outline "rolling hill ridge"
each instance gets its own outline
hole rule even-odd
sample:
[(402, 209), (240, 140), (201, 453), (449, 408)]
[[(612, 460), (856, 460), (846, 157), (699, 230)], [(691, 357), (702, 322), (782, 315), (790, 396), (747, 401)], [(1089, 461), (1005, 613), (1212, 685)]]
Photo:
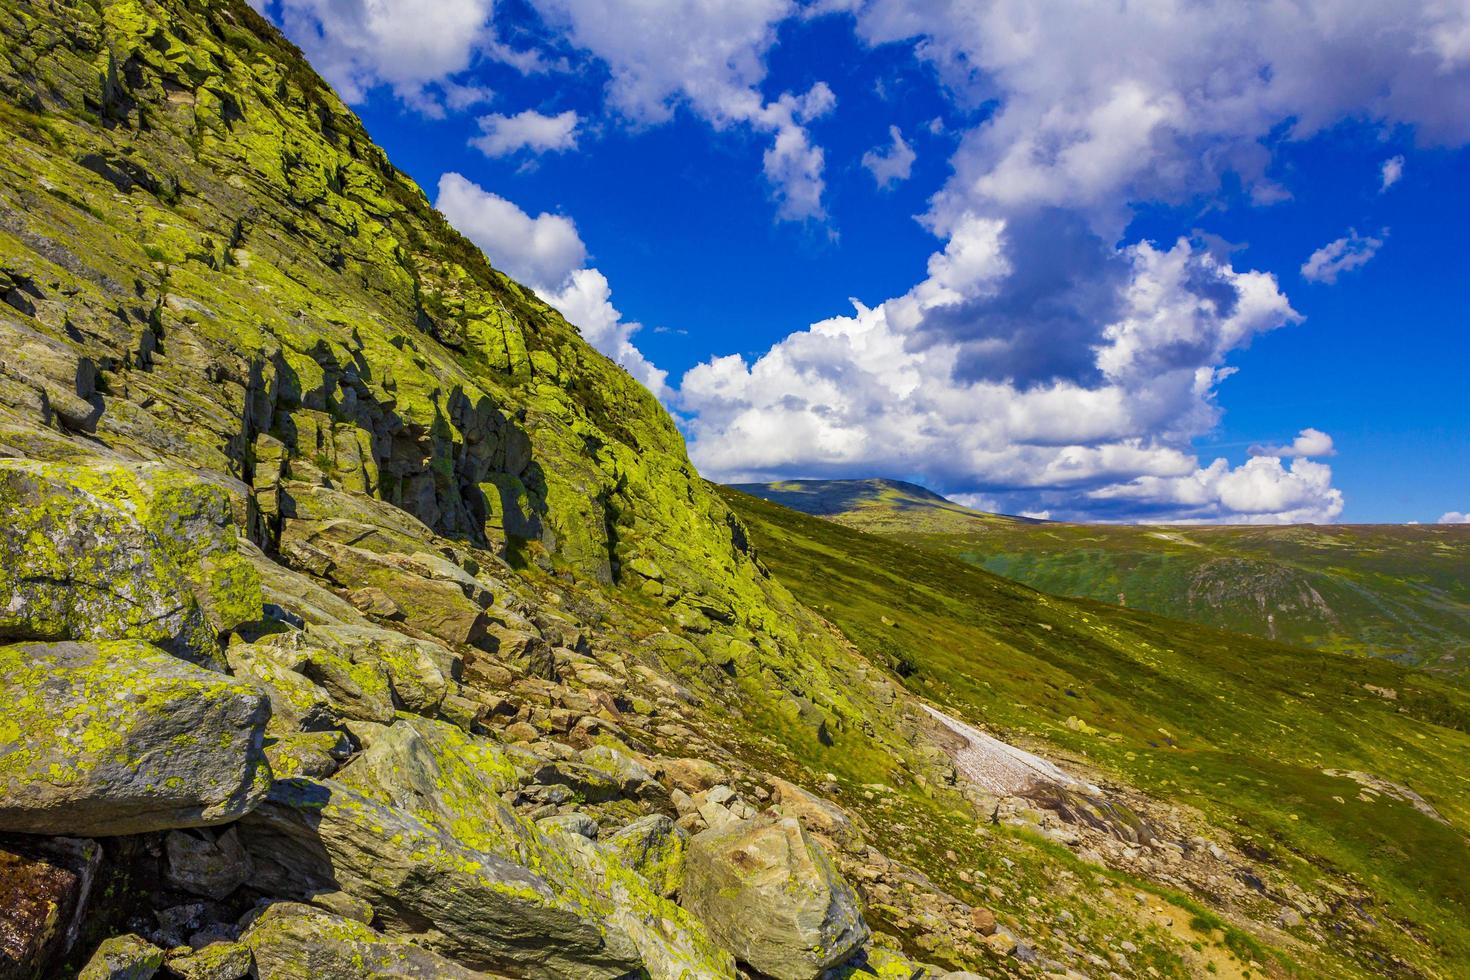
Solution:
[(1054, 594), (1086, 598), (1312, 648), (1384, 658), (1461, 678), (1470, 672), (1470, 530), (1456, 525), (1162, 526), (1078, 524), (1012, 518), (975, 511), (890, 481), (790, 481), (738, 486), (742, 491), (854, 527), (918, 544)]

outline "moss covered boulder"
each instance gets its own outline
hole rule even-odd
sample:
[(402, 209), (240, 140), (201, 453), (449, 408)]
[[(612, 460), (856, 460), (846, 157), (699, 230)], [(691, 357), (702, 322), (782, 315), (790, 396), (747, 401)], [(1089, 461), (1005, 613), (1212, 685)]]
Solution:
[(688, 834), (664, 814), (652, 814), (633, 821), (602, 841), (602, 847), (622, 866), (639, 874), (656, 894), (669, 898), (677, 892), (682, 881)]
[(241, 938), (241, 944), (253, 954), (255, 968), (250, 975), (263, 980), (377, 980), (381, 978), (422, 978), (426, 980), (476, 980), (490, 975), (473, 971), (409, 942), (382, 935), (364, 924), (299, 903), (279, 902), (266, 907)]
[(136, 935), (129, 934), (105, 939), (80, 972), (77, 980), (149, 980), (157, 974), (164, 961), (165, 951)]
[(141, 641), (12, 644), (0, 648), (0, 694), (7, 708), (0, 716), (0, 831), (96, 836), (127, 834), (224, 823), (239, 818), (264, 797), (271, 775), (262, 749), (269, 702), (250, 685), (226, 675), (196, 667)]
[(470, 969), (499, 970), (525, 976), (604, 977), (623, 975), (639, 966), (638, 953), (626, 936), (608, 929), (572, 897), (559, 894), (543, 878), (520, 863), (479, 849), (424, 822), (411, 813), (369, 797), (335, 781), (299, 779), (277, 781), (267, 801), (241, 822), (242, 836), (255, 869), (254, 885), (271, 894), (305, 899), (321, 893), (342, 891), (367, 901), (384, 930), (422, 944)]
[(550, 908), (574, 908), (598, 923), (608, 947), (630, 949), (634, 960), (655, 980), (677, 980), (684, 977), (733, 976), (733, 960), (714, 943), (700, 922), (657, 894), (647, 880), (586, 839), (573, 834), (549, 833), (511, 811), (500, 799), (501, 792), (519, 785), (523, 777), (514, 759), (494, 743), (467, 735), (451, 725), (405, 716), (374, 740), (370, 747), (339, 773), (339, 780), (365, 795), (407, 812), (459, 844), (526, 871), (553, 895)]
[(224, 941), (216, 941), (196, 950), (189, 950), (186, 946), (183, 955), (170, 955), (166, 964), (169, 972), (184, 980), (244, 980), (252, 975), (254, 960), (251, 949), (243, 943)]
[(870, 936), (855, 894), (824, 852), (795, 819), (767, 814), (700, 834), (690, 842), (680, 902), (705, 922), (714, 936), (741, 961), (776, 980), (811, 980), (849, 959)]
[(105, 640), (131, 638), (155, 642), (186, 659), (217, 663), (217, 635), (261, 616), (262, 598), (258, 573), (238, 549), (229, 496), (219, 487), (188, 472), (162, 465), (103, 462), (77, 465), (0, 459), (0, 638), (46, 640)]

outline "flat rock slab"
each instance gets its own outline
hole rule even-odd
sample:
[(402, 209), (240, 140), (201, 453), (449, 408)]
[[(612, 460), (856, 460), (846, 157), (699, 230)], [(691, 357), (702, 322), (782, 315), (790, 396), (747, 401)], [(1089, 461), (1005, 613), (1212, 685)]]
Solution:
[(529, 977), (599, 978), (621, 976), (639, 968), (637, 952), (624, 937), (604, 935), (599, 923), (569, 900), (558, 895), (543, 878), (512, 861), (468, 847), (404, 811), (369, 798), (336, 781), (278, 780), (266, 801), (242, 822), (242, 836), (256, 871), (254, 881), (272, 893), (307, 898), (317, 893), (341, 890), (369, 902), (386, 930), (422, 944), (472, 970), (498, 970)]
[(230, 676), (194, 666), (140, 641), (17, 644), (0, 647), (0, 694), (7, 708), (0, 716), (0, 831), (56, 835), (107, 836), (211, 825), (238, 819), (265, 797), (271, 777), (262, 746), (270, 704), (255, 688)]

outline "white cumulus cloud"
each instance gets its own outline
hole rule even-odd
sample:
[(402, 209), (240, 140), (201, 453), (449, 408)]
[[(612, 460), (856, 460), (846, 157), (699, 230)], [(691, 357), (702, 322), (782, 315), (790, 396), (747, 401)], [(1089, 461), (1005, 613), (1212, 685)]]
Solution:
[(1302, 430), (1289, 445), (1252, 445), (1247, 452), (1252, 456), (1268, 456), (1302, 458), (1336, 455), (1332, 437), (1326, 433), (1314, 428), (1309, 427)]
[(1375, 256), (1383, 243), (1382, 237), (1361, 236), (1351, 230), (1348, 235), (1337, 239), (1314, 251), (1300, 269), (1302, 276), (1310, 281), (1335, 285), (1339, 275), (1363, 266)]
[(1087, 209), (1107, 232), (1121, 230), (1131, 203), (1143, 200), (1174, 202), (1218, 188), (1222, 175), (1233, 172), (1265, 202), (1283, 195), (1267, 174), (1270, 152), (1262, 142), (1275, 131), (1293, 140), (1309, 137), (1347, 117), (1413, 127), (1420, 143), (1457, 145), (1470, 140), (1470, 6), (1438, 0), (1415, 0), (1375, 5), (1267, 0), (1245, 7), (1227, 0), (1166, 0), (1145, 4), (1079, 4), (1071, 0), (934, 0), (920, 5), (901, 0), (833, 0), (824, 7), (851, 12), (860, 35), (871, 44), (906, 43), (932, 64), (959, 98), (976, 106), (994, 100), (997, 110), (967, 133), (954, 159), (954, 173), (930, 216), (940, 230), (968, 210), (1051, 205)]
[(611, 302), (611, 287), (601, 271), (586, 266), (587, 250), (571, 218), (545, 213), (532, 217), (513, 203), (486, 190), (459, 174), (450, 172), (440, 178), (436, 207), (464, 234), (483, 250), (493, 265), (527, 285), (580, 330), (589, 343), (621, 365), (660, 398), (668, 397), (667, 373), (650, 362), (631, 340), (642, 325), (624, 320)]
[(1470, 513), (1450, 511), (1441, 515), (1437, 522), (1439, 524), (1470, 524)]
[(486, 190), (457, 173), (446, 173), (440, 178), (436, 207), (464, 234), (477, 244), (498, 268), (538, 290), (558, 286), (575, 270), (585, 265), (587, 252), (573, 221), (565, 216), (543, 213), (533, 218), (513, 203)]
[(574, 149), (577, 144), (577, 128), (580, 120), (577, 112), (568, 110), (555, 115), (547, 115), (528, 109), (514, 115), (492, 114), (482, 116), (477, 120), (482, 134), (469, 142), (489, 157), (500, 157), (524, 150), (539, 153)]
[(410, 3), (399, 0), (280, 0), (279, 9), (283, 30), (304, 50), (313, 65), (350, 104), (362, 101), (371, 87), (387, 84), (399, 98), (429, 115), (443, 115), (445, 108), (462, 109), (491, 97), (487, 90), (454, 78), (468, 70), (479, 55), (515, 62), (524, 68), (533, 67), (534, 56), (508, 50), (498, 39), (491, 23), (495, 0), (437, 0), (433, 3)]
[[(1341, 494), (1330, 486), (1330, 468), (1301, 459), (1284, 469), (1279, 459), (1256, 458), (1232, 470), (1224, 459), (1203, 463), (1189, 449), (1191, 439), (1212, 429), (1219, 414), (1213, 396), (1229, 352), (1297, 317), (1269, 274), (1238, 270), (1182, 239), (1166, 250), (1143, 242), (1116, 252), (1121, 279), (1108, 305), (1113, 318), (1092, 333), (1087, 363), (1043, 371), (1034, 352), (1008, 349), (991, 334), (976, 341), (925, 335), (926, 323), (951, 317), (984, 320), (993, 304), (1012, 305), (1009, 281), (1022, 273), (1008, 264), (1006, 223), (973, 217), (958, 227), (946, 250), (931, 258), (928, 278), (907, 293), (872, 309), (856, 302), (854, 315), (834, 317), (792, 334), (752, 361), (735, 354), (712, 359), (687, 372), (680, 385), (680, 406), (690, 413), (691, 455), (714, 478), (734, 481), (796, 476), (913, 475), (952, 492), (953, 497), (1013, 513), (1046, 511), (1058, 517), (1176, 520), (1330, 520), (1342, 510)], [(986, 348), (1016, 367), (1011, 376), (957, 370), (968, 356), (984, 357)]]
[(905, 141), (899, 127), (895, 125), (889, 127), (890, 144), (867, 151), (861, 159), (862, 165), (869, 171), (880, 188), (886, 188), (892, 184), (905, 181), (909, 179), (916, 156), (915, 150)]

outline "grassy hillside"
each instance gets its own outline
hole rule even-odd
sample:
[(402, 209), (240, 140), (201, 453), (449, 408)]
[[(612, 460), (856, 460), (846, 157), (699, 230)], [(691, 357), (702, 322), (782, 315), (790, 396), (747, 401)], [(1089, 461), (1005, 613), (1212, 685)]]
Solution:
[(969, 510), (907, 483), (869, 481), (796, 481), (739, 487), (746, 492), (854, 527), (922, 545), (1054, 594), (1087, 598), (1321, 650), (1388, 658), (1451, 676), (1470, 673), (1470, 527), (1418, 525), (1242, 526), (1127, 526), (1070, 524), (1005, 517)]
[[(1349, 956), (1384, 967), (1400, 958), (1428, 975), (1462, 975), (1454, 964), (1470, 963), (1470, 891), (1461, 870), (1469, 864), (1470, 698), (1456, 686), (1390, 662), (1307, 651), (1095, 603), (1049, 597), (950, 557), (818, 519), (727, 489), (723, 493), (750, 528), (760, 555), (779, 579), (863, 648), (880, 651), (911, 690), (1010, 739), (1087, 766), (1226, 827), (1242, 851), (1316, 895), (1332, 910), (1320, 925)], [(1443, 824), (1387, 792), (1364, 791), (1368, 777), (1414, 789), (1445, 818)]]

